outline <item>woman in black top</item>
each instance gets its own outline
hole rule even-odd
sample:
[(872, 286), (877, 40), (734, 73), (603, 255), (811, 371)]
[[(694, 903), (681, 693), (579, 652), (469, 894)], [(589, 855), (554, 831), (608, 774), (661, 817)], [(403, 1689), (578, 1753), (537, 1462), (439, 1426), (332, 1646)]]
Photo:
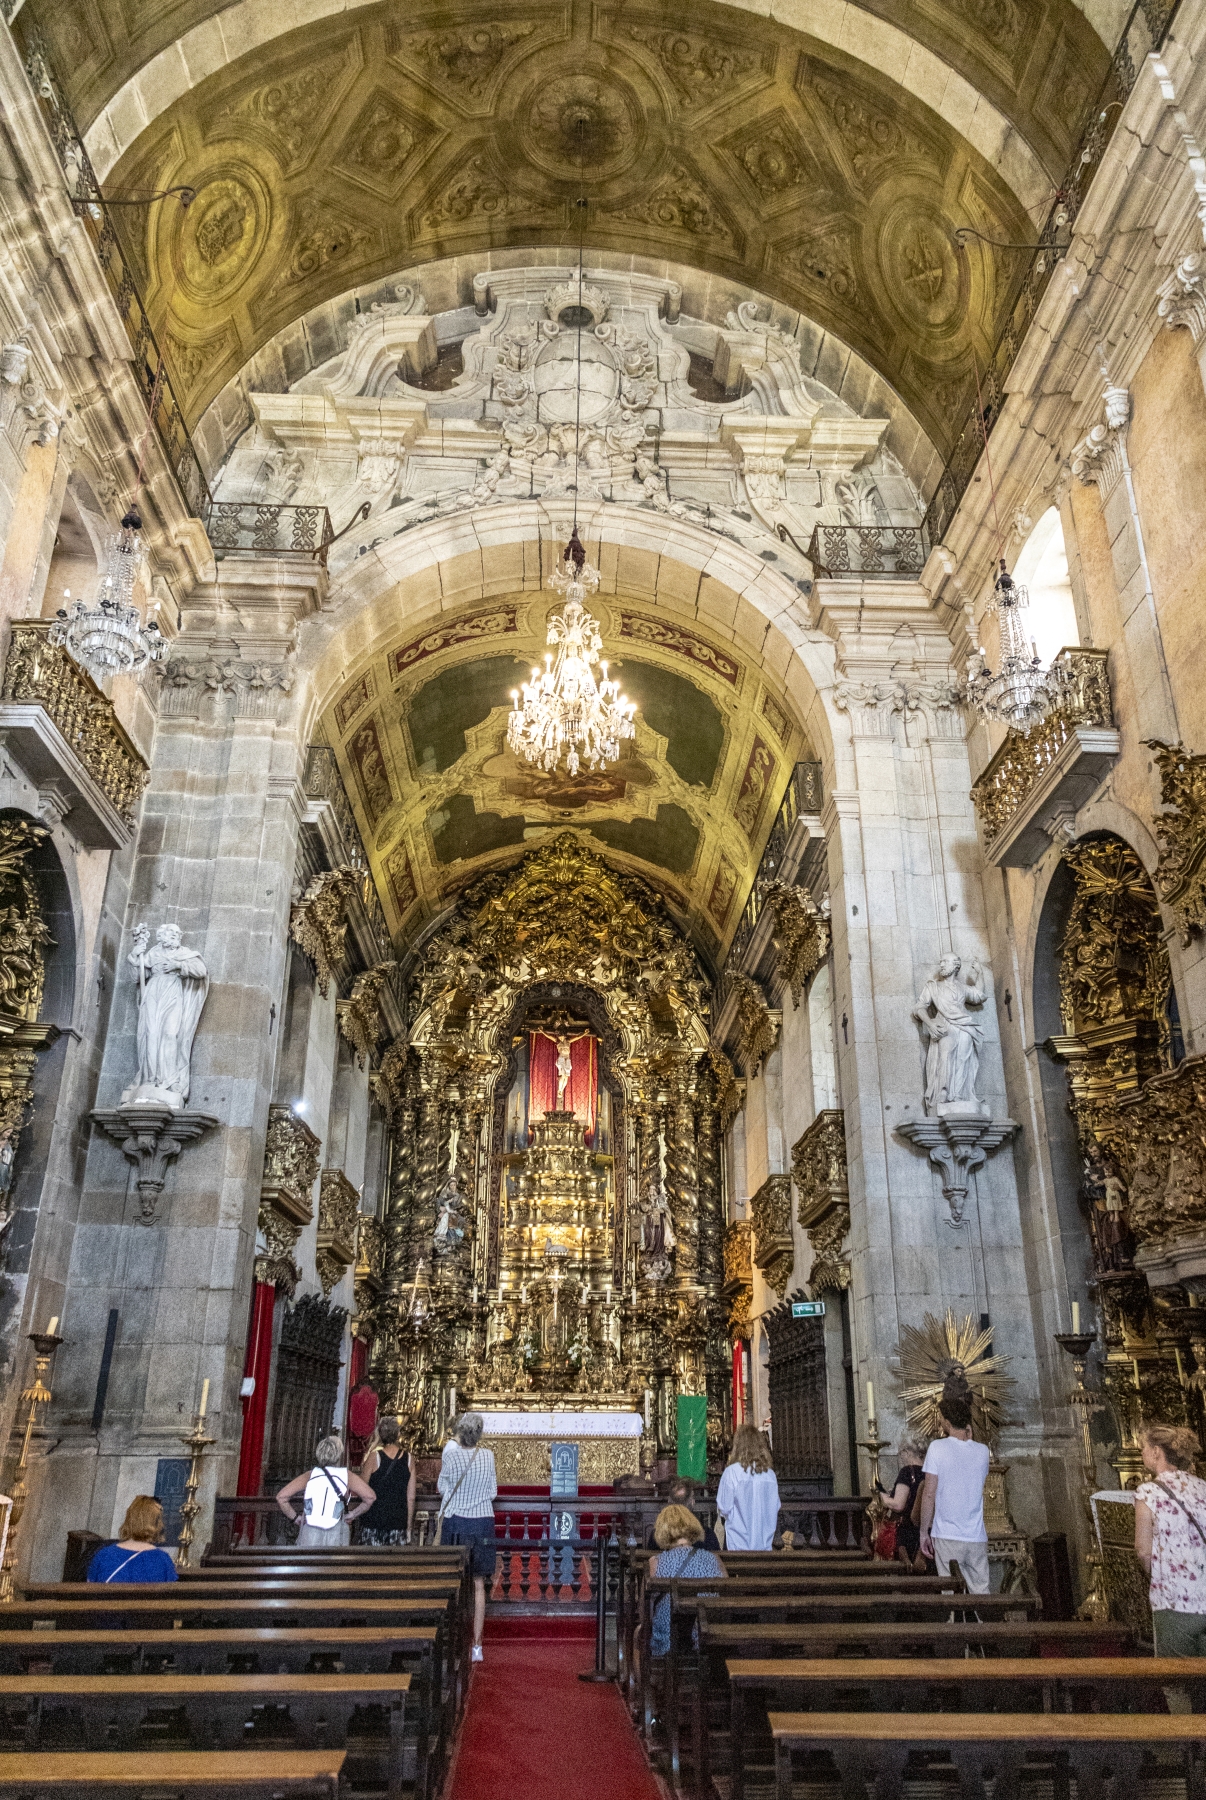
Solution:
[(365, 1545), (380, 1546), (405, 1544), (409, 1541), (413, 1522), (416, 1488), (416, 1473), (410, 1456), (400, 1449), (400, 1430), (396, 1418), (380, 1419), (377, 1430), (378, 1448), (369, 1452), (362, 1467), (362, 1473), (375, 1493), (372, 1527), (360, 1527), (360, 1542)]
[(901, 1443), (899, 1450), (900, 1465), (892, 1492), (883, 1496), (883, 1503), (897, 1523), (896, 1545), (898, 1558), (921, 1570), (926, 1565), (920, 1555), (920, 1527), (912, 1523), (910, 1517), (923, 1477), (924, 1450), (917, 1443), (907, 1440)]

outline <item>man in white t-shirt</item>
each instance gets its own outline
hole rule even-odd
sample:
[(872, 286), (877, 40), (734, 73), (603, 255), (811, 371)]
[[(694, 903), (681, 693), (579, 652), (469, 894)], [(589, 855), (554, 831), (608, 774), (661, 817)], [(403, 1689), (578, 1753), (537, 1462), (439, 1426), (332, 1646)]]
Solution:
[(945, 1393), (938, 1407), (947, 1435), (931, 1442), (923, 1466), (920, 1549), (925, 1556), (933, 1556), (940, 1576), (948, 1576), (952, 1559), (957, 1561), (969, 1593), (989, 1592), (989, 1569), (982, 1497), (991, 1457), (988, 1446), (972, 1441), (970, 1398)]

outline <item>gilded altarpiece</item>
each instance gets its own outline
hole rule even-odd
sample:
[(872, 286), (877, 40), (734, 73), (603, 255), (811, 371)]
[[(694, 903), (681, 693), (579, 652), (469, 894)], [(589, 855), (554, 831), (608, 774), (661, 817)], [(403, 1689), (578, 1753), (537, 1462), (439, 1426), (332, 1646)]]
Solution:
[(710, 1443), (718, 1449), (727, 1425), (729, 1350), (723, 1243), (720, 1136), (734, 1076), (709, 1048), (709, 988), (693, 950), (658, 896), (639, 879), (619, 873), (567, 831), (530, 854), (514, 869), (489, 875), (470, 887), (408, 974), (408, 1044), (387, 1051), (376, 1081), (394, 1141), (382, 1295), (375, 1304), (375, 1370), (385, 1405), (412, 1419), (420, 1444), (435, 1447), (456, 1408), (599, 1411), (629, 1408), (645, 1414), (644, 1456), (674, 1449), (677, 1394), (707, 1393)]

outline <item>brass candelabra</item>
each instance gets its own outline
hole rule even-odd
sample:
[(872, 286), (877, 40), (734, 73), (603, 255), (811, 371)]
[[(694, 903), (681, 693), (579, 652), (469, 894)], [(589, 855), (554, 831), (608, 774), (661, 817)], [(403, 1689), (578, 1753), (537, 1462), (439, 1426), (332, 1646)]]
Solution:
[(880, 1456), (883, 1450), (888, 1447), (890, 1440), (883, 1440), (878, 1438), (878, 1419), (873, 1415), (869, 1415), (867, 1422), (868, 1437), (864, 1440), (857, 1440), (859, 1447), (865, 1449), (868, 1453), (871, 1465), (871, 1490), (874, 1495), (881, 1483), (880, 1466)]
[(32, 1438), (38, 1419), (38, 1409), (48, 1406), (54, 1395), (44, 1380), (55, 1352), (64, 1339), (54, 1331), (55, 1319), (49, 1332), (28, 1334), (35, 1348), (35, 1369), (32, 1383), (21, 1392), (20, 1399), (29, 1409), (25, 1423), (16, 1481), (12, 1493), (10, 1515), (0, 1576), (0, 1604), (14, 1599), (14, 1577), (18, 1531), (28, 1497), (26, 1475)]
[(1068, 1398), (1079, 1420), (1081, 1441), (1082, 1481), (1082, 1503), (1088, 1527), (1090, 1548), (1084, 1557), (1089, 1579), (1086, 1595), (1077, 1613), (1081, 1619), (1101, 1623), (1109, 1619), (1109, 1602), (1105, 1591), (1103, 1561), (1097, 1539), (1096, 1523), (1092, 1507), (1092, 1497), (1097, 1485), (1096, 1464), (1092, 1446), (1091, 1416), (1098, 1408), (1098, 1403), (1084, 1385), (1084, 1374), (1087, 1358), (1096, 1340), (1097, 1332), (1054, 1333), (1062, 1349), (1072, 1357), (1075, 1384)]
[(218, 1440), (205, 1434), (205, 1403), (210, 1383), (206, 1380), (201, 1407), (194, 1416), (192, 1431), (188, 1434), (180, 1434), (181, 1440), (190, 1450), (191, 1462), (185, 1489), (185, 1500), (181, 1507), (181, 1526), (178, 1542), (177, 1569), (188, 1567), (196, 1520), (202, 1508), (196, 1496), (200, 1481), (201, 1462), (205, 1449)]

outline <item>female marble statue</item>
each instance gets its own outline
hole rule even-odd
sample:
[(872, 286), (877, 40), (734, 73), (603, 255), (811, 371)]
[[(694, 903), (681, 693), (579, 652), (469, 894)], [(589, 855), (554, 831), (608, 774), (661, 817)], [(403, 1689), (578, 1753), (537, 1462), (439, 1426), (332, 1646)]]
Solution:
[(979, 1105), (976, 1089), (982, 1033), (981, 1020), (969, 1009), (982, 1007), (988, 995), (980, 986), (982, 973), (979, 961), (972, 961), (965, 979), (960, 981), (962, 965), (959, 955), (949, 954), (941, 960), (934, 976), (924, 986), (911, 1016), (920, 1024), (927, 1040), (925, 1110), (932, 1114), (937, 1107), (952, 1104)]
[(189, 1099), (191, 1047), (208, 988), (208, 973), (201, 957), (183, 947), (180, 928), (172, 923), (157, 928), (155, 947), (148, 950), (148, 926), (140, 925), (134, 932), (134, 949), (128, 959), (139, 975), (139, 1010), (137, 1039), (139, 1069), (137, 1087), (127, 1090), (122, 1100), (158, 1100), (182, 1109)]

